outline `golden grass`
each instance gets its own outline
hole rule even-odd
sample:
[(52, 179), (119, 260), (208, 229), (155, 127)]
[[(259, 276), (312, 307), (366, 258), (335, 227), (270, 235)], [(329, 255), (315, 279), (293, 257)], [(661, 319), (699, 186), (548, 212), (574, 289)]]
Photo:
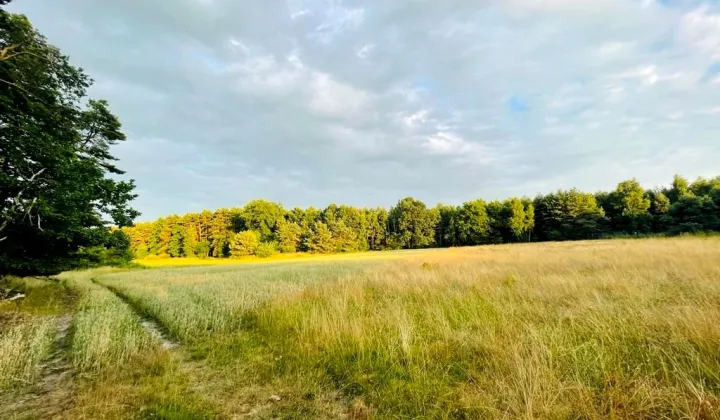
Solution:
[[(265, 264), (142, 271), (101, 277), (100, 282), (117, 289), (183, 341), (186, 350), (205, 370), (202, 387), (223, 415), (276, 416), (305, 413), (297, 418), (337, 418), (337, 403), (345, 407), (344, 416), (388, 418), (718, 418), (720, 380), (720, 240), (685, 238), (492, 246), (466, 249), (368, 255), (319, 257), (299, 264)], [(258, 392), (281, 392), (282, 403), (272, 405)]]
[(41, 363), (48, 354), (52, 344), (55, 327), (55, 319), (48, 317), (30, 317), (4, 331), (0, 335), (0, 391), (12, 385), (28, 385), (40, 374)]
[(402, 259), (414, 255), (426, 253), (452, 252), (446, 249), (414, 250), (371, 252), (364, 252), (337, 254), (280, 253), (267, 258), (252, 256), (237, 258), (166, 258), (150, 257), (137, 259), (133, 261), (143, 266), (153, 268), (208, 266), (232, 266), (248, 264), (269, 263), (321, 262), (333, 262), (348, 261)]
[(25, 389), (34, 383), (41, 373), (44, 361), (50, 355), (58, 320), (57, 316), (67, 312), (72, 304), (72, 298), (63, 287), (56, 282), (32, 278), (23, 279), (11, 277), (0, 279), (0, 287), (21, 290), (26, 297), (13, 301), (0, 301), (0, 391), (4, 391)]
[[(720, 239), (685, 238), (489, 246), (476, 248), (313, 257), (270, 262), (128, 271), (100, 270), (64, 274), (61, 279), (81, 296), (73, 324), (68, 359), (73, 362), (72, 391), (46, 417), (76, 419), (109, 418), (381, 418), (647, 418), (720, 419)], [(42, 349), (34, 328), (8, 334), (6, 327), (0, 336), (0, 373), (8, 350), (25, 346)], [(137, 311), (160, 322), (167, 333), (180, 340), (180, 348), (164, 350), (141, 328)], [(46, 350), (27, 358), (13, 358), (37, 366)], [(37, 372), (37, 368), (11, 368), (16, 372)]]

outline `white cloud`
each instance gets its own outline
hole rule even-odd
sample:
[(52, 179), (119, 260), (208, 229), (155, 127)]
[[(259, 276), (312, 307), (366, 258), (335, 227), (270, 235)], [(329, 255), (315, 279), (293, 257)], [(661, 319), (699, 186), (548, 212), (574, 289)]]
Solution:
[(329, 116), (352, 117), (355, 112), (359, 111), (369, 103), (370, 95), (363, 91), (346, 84), (334, 80), (330, 75), (322, 73), (314, 73), (312, 76), (310, 92), (311, 90), (310, 107), (317, 112)]
[(438, 133), (427, 137), (426, 141), (424, 145), (426, 149), (435, 154), (446, 155), (462, 155), (467, 153), (472, 147), (472, 145), (458, 136), (451, 133), (438, 132)]
[[(121, 2), (24, 0), (10, 3), (9, 8), (28, 13), (34, 24), (98, 82), (92, 95), (109, 99), (131, 138), (122, 149), (122, 165), (145, 192), (139, 207), (149, 217), (186, 210), (185, 192), (169, 193), (179, 174), (146, 170), (150, 151), (137, 146), (145, 138), (167, 138), (167, 149), (185, 150), (191, 144), (193, 154), (174, 154), (173, 168), (191, 167), (198, 174), (186, 189), (198, 191), (192, 200), (206, 207), (233, 206), (261, 195), (291, 205), (324, 205), (332, 201), (364, 205), (387, 205), (411, 192), (429, 203), (533, 194), (565, 184), (589, 190), (612, 187), (626, 176), (666, 183), (676, 171), (692, 177), (717, 170), (720, 148), (716, 138), (720, 77), (712, 71), (719, 52), (718, 3), (696, 8), (700, 0), (675, 1), (672, 5), (647, 0), (484, 0), (480, 1), (288, 0), (258, 4), (223, 0), (205, 8), (193, 0), (177, 0), (170, 9), (158, 2), (134, 0)], [(681, 164), (657, 165), (658, 156), (691, 149), (704, 151), (701, 155), (683, 154)], [(302, 173), (302, 184), (268, 183), (265, 179), (291, 179)], [(67, 27), (67, 22), (83, 22), (82, 36)], [(235, 163), (247, 160), (247, 165), (238, 177)], [(107, 56), (108, 49), (127, 53)], [(134, 31), (112, 31), (113, 25)]]
[(499, 159), (499, 156), (489, 148), (478, 143), (471, 142), (466, 140), (457, 134), (449, 132), (437, 132), (437, 133), (427, 136), (421, 146), (432, 155), (453, 157), (456, 162), (477, 165), (486, 165), (494, 163)]
[(585, 0), (581, 1), (573, 0), (507, 0), (507, 4), (512, 7), (517, 9), (524, 10), (550, 12), (594, 13), (599, 14), (606, 13), (611, 10), (627, 6), (630, 2), (623, 0)]
[(709, 108), (699, 111), (700, 114), (713, 115), (720, 115), (720, 107), (712, 107), (714, 108)]
[(325, 10), (324, 19), (315, 29), (313, 36), (322, 42), (327, 43), (331, 41), (337, 36), (343, 32), (355, 29), (361, 26), (365, 18), (365, 10), (361, 8), (352, 9), (348, 8), (334, 6), (330, 6)]
[(610, 103), (623, 101), (626, 98), (625, 87), (615, 84), (608, 84), (603, 87), (603, 93), (602, 93), (604, 101)]
[(645, 65), (624, 71), (615, 75), (616, 78), (621, 79), (636, 79), (648, 86), (654, 85), (659, 82), (677, 80), (683, 77), (683, 72), (677, 72), (662, 74), (661, 73), (656, 65)]
[(429, 111), (424, 109), (403, 118), (403, 122), (407, 127), (412, 128), (422, 124), (427, 121), (427, 118)]
[(367, 44), (358, 49), (356, 56), (362, 59), (367, 59), (370, 54), (375, 47), (375, 45), (373, 44)]
[(678, 34), (680, 40), (687, 43), (700, 51), (708, 54), (715, 59), (720, 59), (720, 14), (711, 14), (708, 6), (702, 6), (684, 15), (681, 22)]
[(299, 10), (291, 13), (290, 16), (291, 19), (295, 20), (300, 18), (309, 14), (311, 12), (307, 9), (302, 9), (304, 10)]
[(370, 94), (345, 83), (338, 82), (331, 75), (309, 67), (305, 64), (296, 52), (289, 53), (283, 60), (279, 60), (274, 56), (259, 49), (245, 46), (243, 50), (245, 54), (241, 59), (227, 66), (226, 73), (234, 74), (239, 91), (244, 94), (254, 94), (259, 96), (272, 95), (292, 95), (313, 111), (321, 115), (339, 117), (351, 117), (365, 106), (371, 98)]
[(633, 42), (608, 42), (601, 45), (598, 50), (598, 53), (601, 58), (606, 59), (616, 58), (621, 56), (625, 56), (633, 52), (636, 44)]

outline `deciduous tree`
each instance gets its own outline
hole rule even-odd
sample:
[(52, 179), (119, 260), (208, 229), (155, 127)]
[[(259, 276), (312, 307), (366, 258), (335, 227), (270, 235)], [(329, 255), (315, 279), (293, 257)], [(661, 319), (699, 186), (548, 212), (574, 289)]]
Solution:
[(255, 255), (256, 251), (261, 243), (261, 234), (258, 232), (250, 230), (251, 231), (243, 231), (234, 235), (230, 247), (230, 252), (233, 257), (239, 257)]
[(389, 232), (396, 246), (403, 248), (421, 248), (429, 246), (433, 244), (435, 240), (435, 228), (439, 218), (439, 214), (429, 210), (423, 202), (410, 197), (400, 200), (396, 206), (392, 208), (389, 214)]
[(88, 99), (85, 94), (92, 81), (33, 28), (25, 16), (13, 14), (0, 10), (0, 273), (52, 273), (74, 266), (80, 252), (95, 247), (106, 247), (112, 241), (110, 225), (121, 227), (129, 225), (138, 214), (128, 203), (135, 198), (133, 181), (118, 181), (123, 172), (116, 167), (110, 148), (125, 139), (118, 121), (105, 101)]

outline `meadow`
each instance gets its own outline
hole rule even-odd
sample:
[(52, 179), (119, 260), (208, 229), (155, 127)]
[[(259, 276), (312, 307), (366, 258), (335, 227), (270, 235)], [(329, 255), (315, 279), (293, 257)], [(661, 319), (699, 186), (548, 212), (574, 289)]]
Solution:
[[(49, 285), (57, 296), (72, 296), (54, 310), (36, 310), (31, 287), (26, 304), (0, 307), (0, 314), (13, 313), (13, 326), (2, 330), (0, 345), (0, 418), (322, 418), (376, 419), (396, 418), (681, 418), (712, 419), (720, 416), (720, 238), (677, 238), (507, 245), (248, 263), (127, 270), (110, 269), (65, 273)], [(67, 374), (47, 387), (45, 360), (55, 350), (65, 361)], [(58, 320), (68, 315), (72, 320), (68, 336), (60, 343), (52, 339)]]

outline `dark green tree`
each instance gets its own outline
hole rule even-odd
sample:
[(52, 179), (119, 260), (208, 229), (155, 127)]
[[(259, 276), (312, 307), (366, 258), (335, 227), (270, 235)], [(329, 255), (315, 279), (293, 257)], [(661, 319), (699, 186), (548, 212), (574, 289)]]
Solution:
[(436, 230), (436, 245), (443, 247), (452, 247), (460, 245), (459, 222), (459, 207), (453, 206), (438, 204), (436, 210), (439, 216), (439, 219)]
[(171, 234), (168, 246), (168, 255), (175, 258), (185, 256), (184, 249), (184, 243), (183, 226), (178, 218), (174, 217), (170, 222), (170, 234)]
[(230, 243), (233, 237), (232, 225), (233, 223), (229, 209), (218, 209), (213, 215), (209, 225), (211, 255), (214, 257), (225, 257), (229, 255), (230, 251)]
[(486, 239), (484, 243), (493, 244), (499, 244), (512, 240), (513, 236), (509, 227), (509, 216), (508, 211), (505, 205), (498, 201), (493, 201), (487, 204), (488, 226), (488, 230)]
[(664, 221), (668, 228), (669, 232), (673, 234), (684, 233), (693, 233), (707, 231), (714, 231), (720, 229), (720, 216), (718, 213), (718, 207), (710, 196), (704, 196), (700, 197), (693, 195), (684, 195), (670, 207), (668, 214), (664, 217)]
[(397, 205), (390, 210), (389, 217), (389, 233), (394, 246), (398, 247), (411, 249), (427, 247), (433, 245), (435, 240), (435, 228), (439, 220), (439, 216), (437, 212), (429, 210), (423, 202), (410, 197), (398, 201)]
[(368, 249), (373, 250), (382, 250), (386, 245), (388, 217), (388, 211), (383, 208), (378, 208), (374, 209), (370, 209), (366, 210), (367, 229), (366, 232)]
[(285, 220), (285, 211), (281, 205), (264, 200), (255, 200), (247, 204), (242, 211), (242, 216), (243, 223), (242, 230), (253, 230), (260, 233), (262, 241), (268, 242), (276, 239), (275, 235), (280, 223)]
[(671, 205), (669, 198), (660, 190), (651, 190), (646, 193), (651, 203), (649, 210), (649, 212), (652, 218), (652, 230), (657, 233), (664, 232), (666, 229), (664, 216), (668, 213)]
[(109, 148), (125, 139), (118, 122), (104, 101), (86, 100), (86, 92), (91, 80), (35, 30), (25, 16), (12, 14), (0, 8), (0, 273), (53, 273), (73, 266), (81, 251), (96, 247), (104, 247), (114, 240), (109, 227), (113, 225), (120, 227), (129, 225), (138, 214), (128, 203), (135, 198), (133, 182), (117, 181), (122, 172), (116, 166)]
[(534, 202), (535, 210), (535, 232), (540, 240), (553, 240), (557, 241), (566, 240), (589, 239), (597, 238), (606, 233), (605, 225), (607, 221), (603, 209), (599, 207), (595, 196), (575, 189), (567, 191), (562, 190), (543, 196), (537, 197)]
[(463, 245), (478, 245), (487, 242), (490, 229), (490, 220), (488, 216), (485, 202), (482, 200), (474, 200), (463, 204), (457, 211), (456, 225), (458, 242)]

